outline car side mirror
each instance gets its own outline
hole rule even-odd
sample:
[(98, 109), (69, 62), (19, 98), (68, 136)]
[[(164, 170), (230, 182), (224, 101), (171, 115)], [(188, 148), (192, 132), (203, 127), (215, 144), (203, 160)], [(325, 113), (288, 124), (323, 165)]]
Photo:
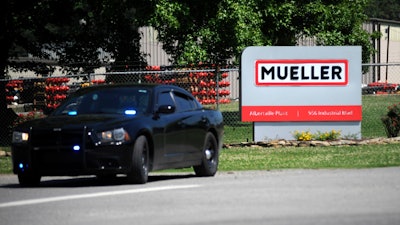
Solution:
[(174, 107), (176, 106), (168, 105), (162, 105), (158, 108), (157, 113), (169, 114), (174, 113), (176, 108)]

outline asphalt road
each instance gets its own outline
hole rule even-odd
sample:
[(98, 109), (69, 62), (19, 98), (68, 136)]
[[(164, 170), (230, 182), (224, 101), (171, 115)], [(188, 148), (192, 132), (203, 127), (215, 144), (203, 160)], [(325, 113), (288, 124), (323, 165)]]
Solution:
[(313, 224), (358, 225), (400, 225), (400, 167), (388, 168), (349, 170), (291, 170), (218, 173), (214, 178), (197, 178), (190, 174), (171, 175), (158, 173), (151, 176), (149, 183), (142, 185), (126, 185), (123, 176), (104, 184), (91, 177), (62, 177), (45, 178), (40, 187), (34, 188), (19, 188), (15, 175), (0, 175), (0, 224), (5, 225), (19, 224), (23, 225), (70, 224), (101, 225), (118, 224), (169, 224), (173, 225), (186, 224), (242, 224), (246, 225), (259, 224), (284, 224), (309, 225)]

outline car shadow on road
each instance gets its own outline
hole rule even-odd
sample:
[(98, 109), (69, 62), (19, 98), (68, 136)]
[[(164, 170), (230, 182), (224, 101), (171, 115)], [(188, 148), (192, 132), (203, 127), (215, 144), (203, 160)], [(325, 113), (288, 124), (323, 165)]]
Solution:
[[(120, 176), (109, 178), (102, 178), (100, 179), (94, 176), (81, 176), (77, 177), (46, 177), (41, 181), (39, 185), (34, 187), (29, 188), (36, 188), (51, 187), (55, 188), (74, 187), (82, 187), (105, 186), (131, 185), (137, 185), (135, 184), (130, 184), (125, 176)], [(163, 181), (179, 179), (186, 179), (196, 177), (194, 174), (167, 174), (157, 173), (159, 174), (149, 175), (148, 183), (160, 182)], [(15, 183), (11, 184), (0, 185), (0, 188), (23, 188), (19, 184)]]

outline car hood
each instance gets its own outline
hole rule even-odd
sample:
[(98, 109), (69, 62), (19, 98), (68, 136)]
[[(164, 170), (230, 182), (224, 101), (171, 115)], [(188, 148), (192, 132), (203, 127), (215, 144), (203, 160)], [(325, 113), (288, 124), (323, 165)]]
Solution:
[(131, 117), (123, 115), (109, 114), (100, 115), (96, 114), (97, 115), (84, 115), (70, 116), (66, 115), (56, 116), (50, 116), (46, 118), (28, 121), (18, 126), (17, 128), (37, 128), (41, 129), (54, 128), (73, 129), (83, 127), (85, 126), (89, 128), (107, 127), (122, 126), (124, 122), (134, 120), (139, 117)]

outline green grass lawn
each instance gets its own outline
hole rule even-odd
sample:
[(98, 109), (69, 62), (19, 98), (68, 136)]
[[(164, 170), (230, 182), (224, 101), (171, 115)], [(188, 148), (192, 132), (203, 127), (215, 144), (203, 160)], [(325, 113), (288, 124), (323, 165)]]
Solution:
[(220, 158), (219, 171), (256, 170), (296, 169), (298, 168), (307, 169), (330, 168), (366, 168), (377, 167), (400, 166), (400, 144), (387, 144), (383, 145), (348, 146), (314, 147), (294, 147), (272, 148), (243, 147), (239, 148), (223, 149)]
[(361, 129), (363, 138), (386, 137), (385, 129), (381, 120), (381, 117), (386, 114), (388, 110), (387, 107), (396, 103), (400, 103), (400, 95), (367, 95), (362, 97), (362, 102), (363, 116)]
[(5, 174), (10, 173), (12, 172), (12, 168), (11, 157), (0, 157), (0, 174)]

